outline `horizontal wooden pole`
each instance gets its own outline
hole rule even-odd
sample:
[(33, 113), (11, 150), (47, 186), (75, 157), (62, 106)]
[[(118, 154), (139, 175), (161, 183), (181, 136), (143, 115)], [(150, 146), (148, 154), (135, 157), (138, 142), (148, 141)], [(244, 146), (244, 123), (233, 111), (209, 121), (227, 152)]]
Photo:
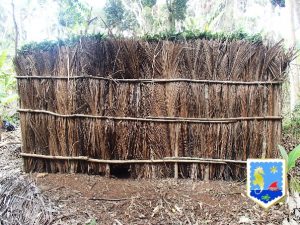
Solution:
[[(219, 160), (219, 162), (232, 163), (236, 163), (245, 164), (248, 162), (246, 161), (240, 160), (224, 159), (208, 159), (211, 160), (218, 162)], [(206, 158), (189, 157), (166, 157), (163, 159), (174, 159), (189, 160), (202, 160)]]
[(144, 164), (151, 163), (149, 164), (156, 163), (179, 163), (177, 162), (186, 163), (202, 163), (221, 164), (227, 164), (224, 162), (216, 161), (212, 161), (209, 159), (198, 160), (200, 159), (193, 160), (177, 159), (161, 159), (145, 160), (139, 159), (141, 160), (112, 160), (94, 159), (88, 159), (88, 162), (102, 163), (117, 164)]
[(147, 117), (143, 118), (137, 117), (123, 117), (101, 116), (92, 115), (80, 114), (66, 114), (68, 115), (56, 113), (50, 111), (44, 110), (21, 109), (20, 110), (19, 108), (18, 112), (23, 113), (39, 113), (46, 114), (58, 117), (69, 118), (88, 118), (97, 119), (118, 120), (136, 121), (153, 122), (178, 122), (199, 123), (231, 123), (244, 120), (282, 120), (282, 116), (278, 116), (246, 117), (224, 118), (195, 118), (173, 117)]
[(44, 155), (39, 154), (23, 153), (21, 151), (20, 156), (24, 157), (37, 158), (49, 159), (68, 160), (81, 160), (85, 161), (89, 159), (88, 157), (84, 156), (60, 156)]
[(52, 76), (46, 75), (48, 76), (16, 76), (16, 79), (58, 79), (63, 80), (63, 79), (67, 80), (76, 79), (91, 79), (104, 80), (116, 82), (137, 83), (163, 83), (178, 82), (199, 83), (223, 84), (242, 85), (266, 85), (281, 84), (285, 81), (242, 81), (220, 80), (208, 80), (186, 79), (181, 78), (169, 79), (123, 79), (117, 78), (117, 79), (106, 77), (91, 76), (87, 75), (75, 76)]
[(148, 164), (163, 163), (197, 163), (218, 164), (222, 164), (233, 163), (242, 164), (246, 163), (246, 161), (236, 160), (216, 159), (204, 158), (182, 157), (168, 157), (161, 159), (156, 159), (150, 160), (152, 159), (147, 160), (143, 159), (127, 160), (115, 160), (97, 159), (91, 158), (84, 156), (59, 156), (43, 155), (39, 154), (23, 153), (19, 153), (22, 157), (47, 159), (58, 160), (80, 160), (97, 163), (110, 164), (145, 164), (150, 163)]

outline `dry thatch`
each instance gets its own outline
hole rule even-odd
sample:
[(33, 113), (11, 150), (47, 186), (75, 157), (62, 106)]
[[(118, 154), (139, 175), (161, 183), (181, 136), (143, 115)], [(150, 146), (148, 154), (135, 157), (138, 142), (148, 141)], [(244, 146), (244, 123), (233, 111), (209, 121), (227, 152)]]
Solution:
[(0, 224), (30, 225), (35, 224), (42, 224), (47, 225), (52, 223), (53, 217), (53, 209), (51, 205), (47, 202), (45, 200), (38, 189), (33, 182), (29, 180), (22, 177), (15, 176), (3, 178), (0, 182), (0, 194), (1, 198), (0, 205)]
[[(71, 46), (59, 46), (47, 51), (33, 51), (20, 54), (15, 60), (20, 98), (23, 145), (23, 152), (37, 154), (57, 156), (86, 156), (96, 159), (162, 159), (166, 157), (193, 157), (244, 160), (250, 158), (277, 156), (276, 145), (280, 142), (281, 128), (281, 83), (284, 79), (287, 66), (293, 56), (292, 52), (285, 53), (280, 43), (271, 46), (243, 41), (219, 41), (197, 40), (181, 42), (162, 41), (154, 42), (131, 40), (110, 40), (102, 41), (83, 39)], [(118, 166), (109, 167), (104, 164), (75, 160), (42, 159), (26, 157), (24, 161), (26, 171), (71, 172), (85, 172), (103, 174), (118, 170)], [(198, 178), (220, 178), (227, 179), (244, 177), (244, 168), (240, 165), (230, 164), (191, 164), (179, 163), (179, 176)], [(129, 170), (131, 177), (166, 177), (174, 175), (174, 166), (168, 162), (159, 164), (131, 164), (121, 168)]]

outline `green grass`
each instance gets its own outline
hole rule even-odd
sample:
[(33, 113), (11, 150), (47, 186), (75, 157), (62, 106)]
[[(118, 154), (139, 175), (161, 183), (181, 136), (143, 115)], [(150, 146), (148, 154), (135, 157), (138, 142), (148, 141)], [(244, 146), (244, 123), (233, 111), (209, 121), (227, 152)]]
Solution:
[(170, 33), (163, 33), (151, 35), (145, 35), (142, 39), (149, 41), (169, 40), (174, 41), (179, 40), (194, 40), (199, 39), (214, 40), (218, 40), (223, 41), (227, 40), (231, 41), (236, 40), (245, 40), (251, 42), (261, 42), (263, 39), (261, 35), (260, 34), (250, 35), (245, 32), (241, 31), (239, 31), (232, 33), (215, 33), (208, 31), (186, 31), (174, 34)]
[(81, 35), (71, 36), (71, 37), (67, 39), (49, 40), (44, 41), (40, 42), (31, 42), (22, 46), (21, 49), (19, 49), (18, 53), (25, 54), (29, 52), (36, 51), (51, 51), (54, 47), (61, 46), (71, 46), (77, 43), (82, 38), (87, 38), (101, 40), (105, 38), (105, 36), (104, 35), (99, 33), (100, 34), (91, 35), (79, 36)]

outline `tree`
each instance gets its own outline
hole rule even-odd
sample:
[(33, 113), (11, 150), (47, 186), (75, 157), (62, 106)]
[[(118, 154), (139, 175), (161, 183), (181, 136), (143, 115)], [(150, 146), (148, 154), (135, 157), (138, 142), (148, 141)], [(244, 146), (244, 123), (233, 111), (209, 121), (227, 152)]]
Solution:
[(182, 21), (184, 20), (186, 16), (187, 4), (188, 0), (166, 0), (166, 3), (168, 11), (168, 17), (169, 27), (169, 31), (174, 32), (175, 30), (176, 21)]
[(15, 7), (14, 0), (12, 0), (11, 4), (12, 6), (12, 14), (14, 26), (15, 32), (15, 57), (17, 54), (18, 47), (19, 35), (19, 31), (18, 26), (16, 21), (15, 12)]
[(124, 8), (123, 4), (121, 0), (108, 0), (106, 4), (104, 9), (106, 17), (106, 22), (108, 26), (113, 28), (118, 26), (124, 18)]
[(136, 28), (137, 24), (137, 21), (135, 15), (130, 11), (125, 9), (125, 7), (122, 1), (120, 0), (108, 0), (104, 8), (106, 25), (111, 29), (115, 29), (118, 32), (128, 31), (132, 31)]
[(147, 7), (151, 8), (156, 4), (157, 0), (141, 0), (141, 3), (143, 7)]
[(68, 33), (76, 33), (74, 34), (82, 33), (84, 29), (86, 34), (87, 30), (87, 29), (90, 23), (92, 8), (89, 8), (88, 6), (77, 0), (59, 0), (58, 3), (60, 6), (60, 10), (58, 14), (58, 21), (61, 26), (65, 28), (66, 28)]
[(285, 0), (270, 0), (272, 5), (275, 7), (277, 6), (281, 7), (285, 7)]

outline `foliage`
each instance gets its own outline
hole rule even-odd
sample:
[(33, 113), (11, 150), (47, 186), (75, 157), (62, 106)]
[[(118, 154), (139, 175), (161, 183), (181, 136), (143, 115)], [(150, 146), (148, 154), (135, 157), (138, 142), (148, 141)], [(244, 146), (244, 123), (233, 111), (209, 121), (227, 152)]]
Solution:
[[(290, 171), (296, 166), (296, 162), (300, 157), (300, 145), (296, 146), (291, 152), (287, 153), (287, 152), (283, 146), (279, 145), (278, 146), (278, 147), (283, 159), (285, 159), (285, 160), (287, 164), (287, 168), (288, 172), (292, 172)], [(300, 182), (297, 178), (290, 175), (291, 177), (290, 187), (294, 190), (300, 192)]]
[(125, 9), (122, 0), (108, 0), (106, 3), (104, 8), (106, 24), (107, 25), (109, 29), (117, 29), (118, 32), (134, 30), (138, 25), (137, 21), (134, 14), (130, 11)]
[(122, 23), (120, 24), (119, 29), (122, 31), (128, 31), (126, 32), (130, 31), (134, 32), (134, 31), (139, 25), (134, 14), (130, 11), (126, 10), (124, 14), (124, 19)]
[(285, 134), (289, 134), (295, 138), (296, 139), (300, 140), (300, 104), (298, 105), (296, 105), (290, 116), (287, 116), (284, 121), (283, 124), (283, 131)]
[(186, 15), (187, 5), (188, 0), (166, 0), (167, 6), (170, 13), (171, 13), (175, 20), (184, 20)]
[(279, 149), (282, 156), (286, 161), (287, 163), (287, 167), (288, 171), (292, 170), (296, 165), (296, 160), (300, 158), (300, 145), (296, 146), (291, 152), (287, 153), (284, 147), (280, 145), (279, 144)]
[(84, 25), (87, 21), (87, 17), (89, 13), (89, 8), (78, 0), (61, 0), (59, 1), (60, 7), (60, 9), (58, 17), (59, 23), (61, 26), (66, 27), (72, 29), (70, 30), (75, 29), (82, 25)]
[(106, 22), (109, 27), (115, 27), (119, 26), (121, 22), (124, 18), (125, 10), (123, 4), (121, 0), (108, 0), (106, 4), (104, 9), (106, 17)]
[(151, 8), (156, 4), (157, 0), (141, 0), (141, 3), (143, 7), (147, 7)]
[[(173, 41), (202, 39), (213, 40), (219, 40), (223, 41), (228, 40), (245, 40), (251, 42), (262, 42), (262, 37), (260, 34), (250, 35), (242, 31), (240, 31), (233, 33), (213, 33), (209, 31), (205, 32), (195, 31), (183, 31), (185, 32), (175, 33), (167, 32), (153, 35), (147, 34), (140, 38), (146, 41), (153, 41), (153, 42), (161, 40), (168, 40)], [(19, 53), (25, 53), (35, 51), (37, 50), (42, 51), (48, 51), (53, 49), (58, 46), (71, 46), (78, 42), (80, 39), (85, 38), (100, 40), (106, 39), (107, 37), (106, 35), (98, 33), (93, 35), (86, 35), (82, 36), (78, 35), (74, 35), (67, 39), (51, 40), (40, 42), (33, 42), (23, 45), (19, 51)]]
[(89, 222), (85, 224), (88, 225), (96, 225), (97, 223), (98, 222), (94, 219), (93, 219)]
[(78, 42), (80, 39), (85, 38), (93, 39), (97, 40), (101, 40), (105, 38), (105, 35), (103, 34), (97, 33), (99, 34), (87, 35), (82, 36), (80, 35), (74, 35), (69, 38), (66, 39), (50, 40), (45, 41), (41, 42), (33, 42), (23, 45), (19, 51), (17, 52), (22, 53), (24, 53), (38, 50), (41, 51), (48, 51), (53, 49), (58, 46), (71, 46)]
[(204, 31), (202, 32), (198, 30), (194, 30), (192, 31), (186, 30), (186, 31), (178, 33), (167, 32), (158, 34), (150, 35), (148, 34), (143, 37), (144, 40), (152, 41), (167, 40), (193, 40), (197, 39), (218, 40), (222, 41), (229, 40), (246, 40), (250, 42), (260, 42), (262, 41), (262, 37), (260, 34), (250, 35), (242, 31), (241, 30), (236, 32), (230, 33), (215, 33), (208, 31)]
[(270, 0), (272, 5), (275, 7), (277, 6), (281, 7), (285, 7), (285, 0)]
[(300, 192), (300, 180), (298, 178), (291, 176), (290, 182), (289, 184), (292, 190), (294, 190), (296, 192)]
[[(16, 86), (16, 79), (14, 79), (10, 70), (5, 68), (7, 60), (7, 54), (5, 51), (0, 54), (0, 118), (2, 118), (12, 122), (16, 115), (16, 111), (18, 96), (15, 92)], [(12, 66), (8, 66), (9, 69)]]
[(186, 16), (187, 4), (188, 0), (166, 0), (166, 3), (169, 15), (169, 31), (174, 32), (175, 30), (175, 21), (182, 21), (184, 20)]

